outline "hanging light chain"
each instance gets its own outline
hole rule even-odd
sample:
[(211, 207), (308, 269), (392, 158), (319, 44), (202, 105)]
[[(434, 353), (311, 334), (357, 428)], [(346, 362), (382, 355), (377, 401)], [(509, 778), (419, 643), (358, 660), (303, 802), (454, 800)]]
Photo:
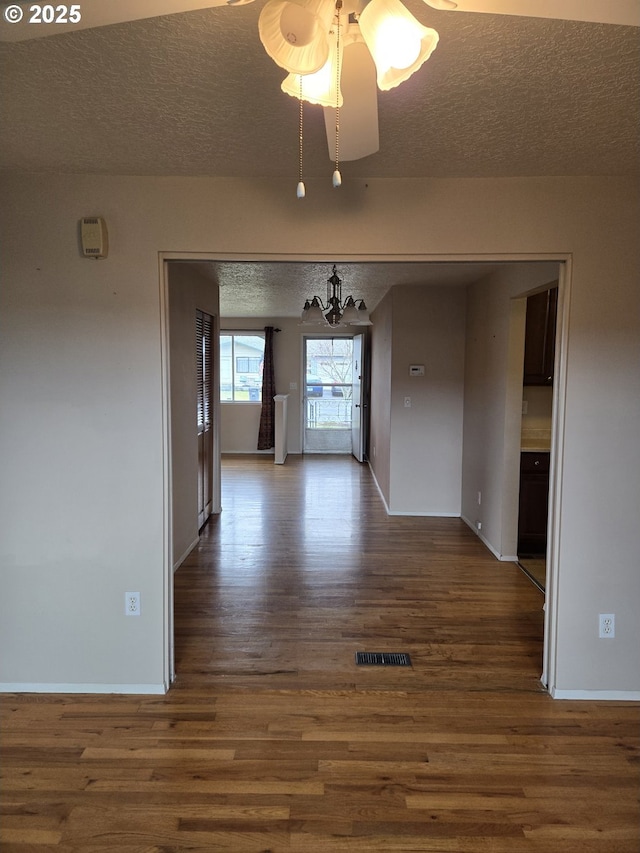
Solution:
[(296, 192), (298, 198), (304, 198), (306, 193), (305, 186), (303, 180), (303, 118), (304, 112), (303, 103), (303, 79), (302, 75), (299, 75), (299, 171), (298, 175), (299, 179)]
[(339, 187), (342, 181), (339, 169), (339, 140), (340, 118), (340, 107), (339, 103), (340, 91), (341, 64), (340, 59), (340, 41), (341, 19), (342, 0), (336, 0), (337, 20), (336, 53), (336, 97), (335, 120), (335, 167), (333, 175), (333, 184), (334, 188)]

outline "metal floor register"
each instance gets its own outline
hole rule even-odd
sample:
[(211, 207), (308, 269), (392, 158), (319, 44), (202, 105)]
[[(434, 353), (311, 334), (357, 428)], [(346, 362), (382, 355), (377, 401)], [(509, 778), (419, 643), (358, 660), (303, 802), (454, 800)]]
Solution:
[(393, 666), (411, 666), (411, 662), (410, 655), (405, 653), (364, 652), (356, 652), (356, 665)]

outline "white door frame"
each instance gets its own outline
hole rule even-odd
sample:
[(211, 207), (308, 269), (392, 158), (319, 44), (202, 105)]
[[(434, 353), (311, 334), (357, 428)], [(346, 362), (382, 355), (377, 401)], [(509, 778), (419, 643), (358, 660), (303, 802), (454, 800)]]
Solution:
[(559, 291), (553, 399), (553, 421), (550, 466), (549, 516), (547, 556), (547, 585), (545, 595), (544, 642), (542, 682), (553, 696), (556, 682), (556, 653), (558, 633), (557, 603), (560, 571), (559, 560), (561, 529), (561, 511), (567, 366), (567, 350), (570, 296), (572, 272), (571, 253), (549, 253), (423, 254), (364, 255), (288, 254), (262, 254), (207, 252), (159, 252), (161, 372), (162, 384), (163, 504), (163, 541), (164, 615), (163, 664), (165, 688), (169, 686), (175, 675), (173, 608), (171, 434), (169, 363), (170, 358), (167, 261), (207, 260), (330, 263), (416, 262), (429, 263), (498, 263), (555, 262), (559, 264)]

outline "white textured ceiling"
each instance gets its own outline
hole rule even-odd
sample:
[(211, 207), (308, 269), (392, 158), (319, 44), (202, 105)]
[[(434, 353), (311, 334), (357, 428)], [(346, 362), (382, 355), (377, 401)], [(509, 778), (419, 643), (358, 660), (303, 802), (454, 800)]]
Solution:
[[(243, 262), (211, 261), (194, 263), (203, 274), (220, 285), (220, 308), (222, 317), (283, 317), (300, 315), (306, 299), (316, 295), (326, 300), (327, 280), (332, 274), (332, 263), (284, 262)], [(337, 273), (342, 280), (342, 295), (344, 300), (350, 294), (356, 299), (364, 299), (368, 308), (373, 309), (393, 285), (441, 286), (464, 286), (480, 279), (498, 268), (498, 263), (480, 262), (377, 262), (357, 263), (336, 262)], [(558, 265), (550, 262), (539, 262), (548, 282), (557, 278)]]
[[(279, 90), (284, 73), (267, 57), (258, 39), (257, 22), (261, 1), (245, 6), (215, 8), (0, 45), (1, 126), (0, 131), (0, 170), (111, 174), (270, 177), (297, 180), (297, 103)], [(640, 171), (640, 30), (633, 27), (485, 14), (437, 12), (417, 0), (405, 1), (418, 20), (440, 31), (440, 43), (430, 60), (405, 85), (379, 96), (380, 152), (357, 162), (342, 164), (343, 179), (376, 177), (469, 177), (559, 175), (621, 175), (636, 179)], [(221, 264), (211, 273), (221, 282), (223, 298), (235, 291), (238, 300), (226, 302), (236, 316), (256, 314), (255, 305), (269, 293), (273, 277), (267, 267)], [(308, 107), (305, 114), (305, 178), (329, 176), (331, 172), (321, 109)], [(299, 299), (282, 305), (275, 292), (264, 310), (274, 316), (297, 313)], [(315, 293), (325, 285), (326, 268), (305, 270)]]
[[(258, 39), (257, 22), (261, 1), (245, 6), (207, 9), (0, 46), (3, 126), (0, 135), (0, 169), (148, 175), (191, 175), (288, 177), (297, 175), (297, 102), (279, 91), (285, 73), (267, 57)], [(360, 161), (343, 164), (344, 177), (588, 175), (638, 175), (640, 160), (638, 146), (640, 71), (639, 28), (498, 15), (438, 12), (417, 0), (405, 0), (418, 19), (440, 31), (440, 43), (430, 60), (408, 81), (393, 91), (379, 93), (380, 152)], [(321, 108), (306, 109), (305, 174), (309, 177), (330, 174)]]

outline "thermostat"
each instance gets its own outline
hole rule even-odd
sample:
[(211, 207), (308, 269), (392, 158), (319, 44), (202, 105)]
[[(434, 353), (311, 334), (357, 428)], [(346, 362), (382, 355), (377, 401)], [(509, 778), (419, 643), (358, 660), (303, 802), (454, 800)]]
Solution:
[(425, 365), (410, 365), (409, 370), (409, 376), (425, 376)]
[(106, 258), (108, 254), (108, 235), (106, 223), (104, 219), (99, 217), (89, 217), (81, 219), (81, 237), (83, 256), (97, 259)]

